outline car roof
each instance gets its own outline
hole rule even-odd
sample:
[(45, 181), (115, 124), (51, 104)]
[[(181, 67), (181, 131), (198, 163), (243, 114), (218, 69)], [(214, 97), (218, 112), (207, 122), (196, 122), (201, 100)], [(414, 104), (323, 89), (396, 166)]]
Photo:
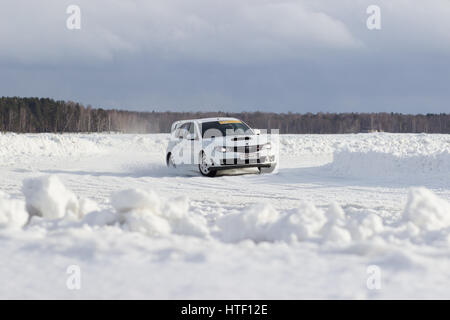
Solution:
[(236, 118), (228, 117), (217, 117), (213, 118), (207, 118), (193, 119), (176, 121), (175, 123), (179, 123), (194, 122), (202, 123), (216, 121), (236, 120), (240, 120)]

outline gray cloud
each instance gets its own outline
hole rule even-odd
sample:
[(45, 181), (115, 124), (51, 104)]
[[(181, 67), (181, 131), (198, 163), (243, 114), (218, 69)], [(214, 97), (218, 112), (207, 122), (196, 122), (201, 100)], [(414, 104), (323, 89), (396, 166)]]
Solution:
[[(64, 1), (38, 0), (32, 2), (23, 0), (3, 1), (0, 16), (0, 83), (2, 95), (43, 96), (80, 101), (98, 106), (128, 108), (140, 110), (249, 110), (314, 112), (331, 111), (448, 112), (449, 91), (445, 88), (450, 79), (449, 67), (450, 43), (450, 4), (448, 0), (373, 1), (251, 0), (160, 0), (144, 1), (94, 0)], [(368, 4), (378, 4), (382, 11), (382, 31), (370, 31), (365, 27)], [(82, 11), (82, 30), (66, 30), (66, 9), (69, 4), (78, 4)]]

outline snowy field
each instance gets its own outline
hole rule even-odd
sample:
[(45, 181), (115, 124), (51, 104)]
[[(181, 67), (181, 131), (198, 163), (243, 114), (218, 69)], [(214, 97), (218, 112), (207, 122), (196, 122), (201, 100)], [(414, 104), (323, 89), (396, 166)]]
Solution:
[[(277, 174), (258, 175), (253, 171), (238, 171), (208, 179), (194, 173), (173, 172), (165, 168), (164, 154), (169, 135), (69, 134), (0, 134), (0, 298), (62, 298), (241, 299), (267, 299), (340, 298), (363, 299), (394, 298), (450, 298), (450, 135), (359, 134), (355, 135), (287, 135), (280, 138), (280, 165)], [(72, 291), (67, 286), (68, 266), (79, 266), (81, 273), (81, 289)], [(373, 275), (368, 266), (376, 266), (379, 289), (366, 285)]]

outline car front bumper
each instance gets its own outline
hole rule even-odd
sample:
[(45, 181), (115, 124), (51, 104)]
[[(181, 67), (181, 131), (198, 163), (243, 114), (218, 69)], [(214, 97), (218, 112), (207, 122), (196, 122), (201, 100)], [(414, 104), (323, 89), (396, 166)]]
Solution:
[(276, 165), (276, 159), (274, 155), (266, 155), (251, 159), (243, 159), (239, 157), (225, 157), (218, 159), (213, 159), (213, 162), (210, 169), (220, 170), (233, 169), (248, 168), (252, 168), (271, 167), (272, 165)]

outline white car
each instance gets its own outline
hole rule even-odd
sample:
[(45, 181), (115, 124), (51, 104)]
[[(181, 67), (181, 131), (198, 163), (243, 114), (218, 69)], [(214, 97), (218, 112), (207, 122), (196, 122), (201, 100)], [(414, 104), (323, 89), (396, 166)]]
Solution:
[(171, 129), (171, 137), (166, 154), (166, 162), (168, 167), (187, 167), (198, 170), (204, 176), (214, 177), (219, 170), (246, 168), (256, 167), (261, 172), (272, 172), (277, 164), (277, 159), (271, 139), (271, 135), (261, 135), (258, 130), (253, 130), (244, 122), (235, 118), (225, 118), (221, 117), (178, 121), (173, 123)]

